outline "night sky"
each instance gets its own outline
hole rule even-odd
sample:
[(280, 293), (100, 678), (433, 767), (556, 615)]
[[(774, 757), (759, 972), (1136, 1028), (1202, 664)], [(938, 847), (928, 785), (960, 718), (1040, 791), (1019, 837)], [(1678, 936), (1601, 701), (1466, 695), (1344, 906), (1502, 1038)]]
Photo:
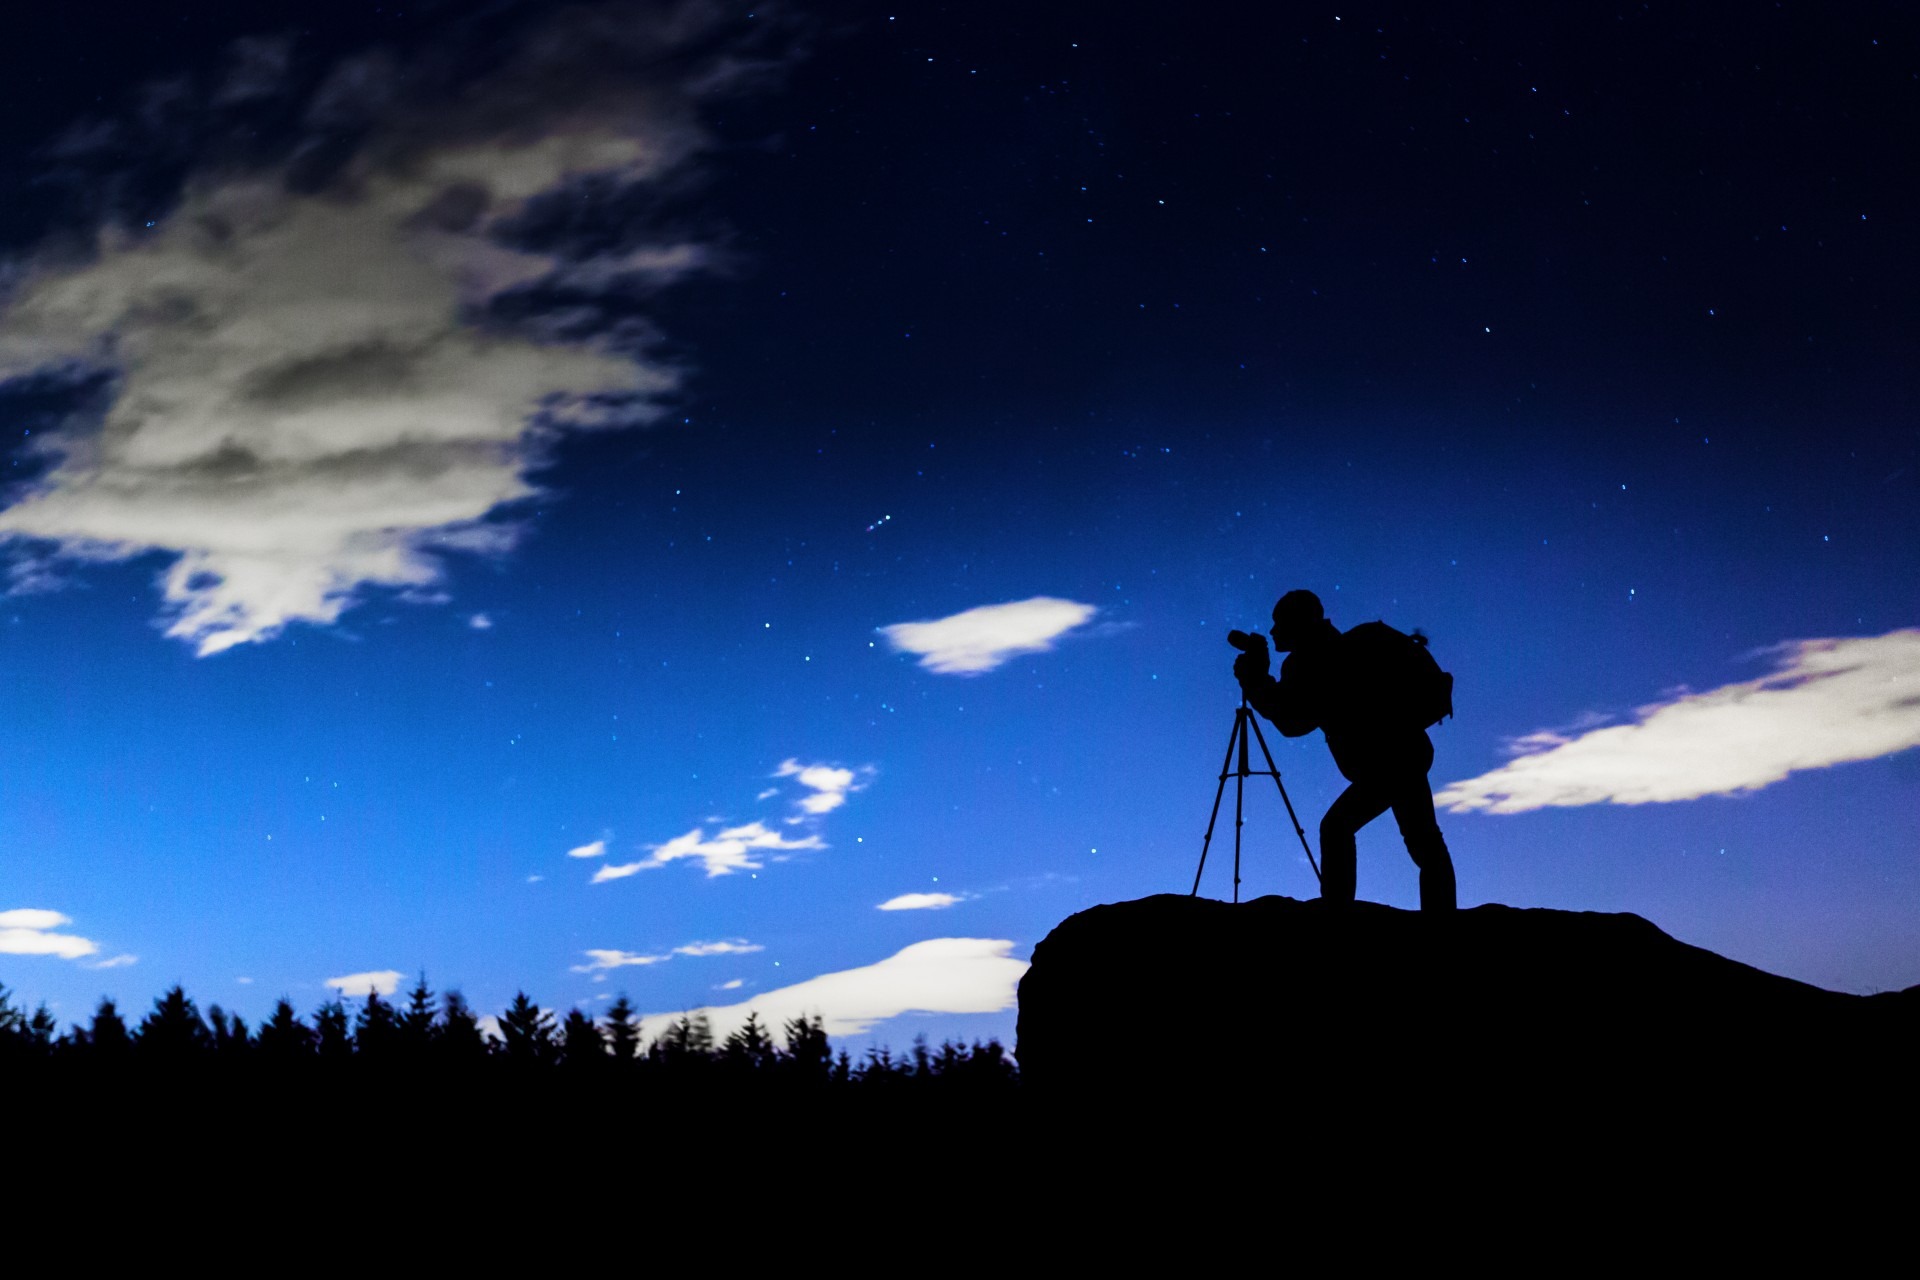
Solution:
[[(1226, 629), (1261, 629), (1282, 591), (1316, 590), (1335, 622), (1421, 627), (1458, 684), (1432, 773), (1463, 902), (1639, 913), (1679, 938), (1781, 974), (1859, 993), (1920, 984), (1920, 431), (1914, 409), (1919, 31), (1897, 6), (1559, 6), (1522, 18), (1411, 6), (262, 4), (64, 5), (10, 16), (0, 134), (0, 568), (0, 984), (73, 1022), (106, 993), (136, 1011), (173, 983), (247, 1017), (427, 978), (497, 1012), (521, 988), (547, 1007), (600, 1009), (622, 990), (647, 1014), (821, 1011), (847, 1044), (1013, 1035), (1013, 984), (1049, 928), (1082, 907), (1189, 887), (1237, 699)], [(1250, 791), (1244, 894), (1313, 895), (1314, 882), (1272, 789)], [(1268, 737), (1308, 829), (1343, 786), (1320, 740)], [(1413, 907), (1415, 872), (1387, 819), (1361, 833), (1359, 896)]]

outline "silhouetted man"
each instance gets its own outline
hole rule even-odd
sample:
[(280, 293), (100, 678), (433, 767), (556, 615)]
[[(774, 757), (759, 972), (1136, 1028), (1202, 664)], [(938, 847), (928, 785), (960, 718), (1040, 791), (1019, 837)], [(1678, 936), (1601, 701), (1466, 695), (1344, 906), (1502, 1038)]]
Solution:
[(1287, 654), (1277, 681), (1269, 674), (1269, 658), (1264, 646), (1240, 655), (1233, 667), (1249, 704), (1290, 738), (1322, 730), (1336, 766), (1351, 784), (1330, 808), (1321, 823), (1322, 898), (1330, 902), (1351, 902), (1356, 894), (1356, 832), (1391, 808), (1418, 874), (1422, 911), (1450, 911), (1456, 907), (1455, 876), (1449, 853), (1438, 826), (1427, 776), (1433, 760), (1433, 744), (1410, 709), (1383, 695), (1386, 681), (1351, 638), (1327, 620), (1319, 597), (1299, 589), (1284, 595), (1273, 608), (1272, 647)]

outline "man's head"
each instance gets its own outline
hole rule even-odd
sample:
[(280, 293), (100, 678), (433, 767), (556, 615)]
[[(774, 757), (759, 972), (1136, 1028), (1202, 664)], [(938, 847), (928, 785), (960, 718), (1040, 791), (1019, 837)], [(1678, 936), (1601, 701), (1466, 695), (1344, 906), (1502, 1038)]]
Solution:
[(1288, 652), (1296, 649), (1323, 630), (1325, 625), (1324, 609), (1320, 600), (1314, 593), (1304, 590), (1294, 590), (1283, 595), (1275, 605), (1272, 612), (1273, 624), (1270, 634), (1276, 651)]

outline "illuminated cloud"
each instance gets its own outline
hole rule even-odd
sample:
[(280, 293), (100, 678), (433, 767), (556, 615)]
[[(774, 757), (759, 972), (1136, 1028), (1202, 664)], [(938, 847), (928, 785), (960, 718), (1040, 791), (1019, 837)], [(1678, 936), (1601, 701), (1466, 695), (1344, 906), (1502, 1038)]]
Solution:
[[(789, 758), (776, 769), (775, 777), (794, 777), (811, 792), (796, 803), (805, 816), (823, 815), (843, 805), (849, 793), (863, 788), (856, 783), (860, 775), (853, 769), (822, 764), (801, 765), (796, 759)], [(859, 772), (870, 775), (873, 771), (869, 768)]]
[(571, 858), (585, 859), (603, 856), (606, 851), (606, 841), (602, 839), (567, 850), (567, 856)]
[[(290, 623), (330, 624), (377, 588), (414, 600), (442, 600), (443, 553), (503, 553), (519, 536), (501, 509), (541, 492), (528, 477), (562, 432), (635, 426), (653, 419), (681, 376), (630, 304), (709, 265), (705, 246), (685, 241), (588, 248), (533, 233), (548, 206), (586, 182), (605, 192), (655, 186), (682, 169), (700, 145), (695, 100), (727, 85), (726, 62), (674, 56), (705, 35), (707, 6), (643, 9), (621, 4), (569, 8), (516, 38), (512, 58), (454, 91), (382, 54), (342, 63), (304, 107), (309, 135), (277, 169), (208, 165), (190, 173), (173, 209), (146, 227), (107, 222), (84, 257), (57, 246), (15, 266), (0, 322), (0, 380), (27, 375), (74, 389), (75, 412), (61, 428), (32, 440), (49, 468), (0, 513), (0, 544), (13, 544), (16, 589), (48, 586), (53, 561), (116, 561), (158, 549), (170, 558), (159, 579), (166, 633), (206, 655), (275, 636)], [(257, 98), (288, 51), (283, 42), (243, 44), (215, 103)], [(110, 148), (77, 135), (57, 155), (101, 154)], [(600, 299), (616, 289), (629, 311), (615, 321)], [(512, 305), (535, 294), (565, 298), (564, 304)]]
[(879, 628), (896, 650), (920, 655), (920, 666), (940, 674), (975, 675), (990, 671), (1017, 655), (1049, 651), (1057, 637), (1089, 620), (1098, 610), (1093, 606), (1050, 597), (1037, 597), (1027, 600), (974, 608), (945, 618), (888, 625)]
[(571, 966), (571, 972), (586, 973), (632, 966), (648, 966), (668, 961), (671, 957), (665, 954), (642, 954), (610, 949), (588, 949), (583, 953), (591, 959), (589, 964)]
[(734, 939), (711, 942), (696, 942), (673, 948), (674, 954), (695, 957), (736, 954), (750, 954), (764, 951), (765, 947), (759, 944), (753, 944), (744, 939)]
[(394, 994), (404, 976), (400, 971), (385, 970), (359, 973), (324, 979), (324, 985), (334, 988), (344, 997), (364, 997), (374, 992), (384, 996)]
[[(98, 943), (80, 936), (55, 932), (61, 926), (71, 924), (71, 919), (62, 913), (44, 909), (18, 908), (0, 912), (0, 955), (48, 955), (70, 960), (96, 954), (100, 949)], [(106, 968), (117, 962), (107, 962)]]
[(776, 851), (776, 856), (787, 851), (825, 848), (824, 843), (815, 835), (790, 839), (756, 821), (723, 830), (709, 840), (702, 826), (660, 845), (652, 846), (650, 857), (633, 863), (603, 866), (595, 873), (591, 884), (623, 878), (679, 860), (694, 859), (702, 863), (709, 878), (741, 871), (762, 869), (765, 864), (754, 855), (767, 851)]
[(1589, 729), (1572, 736), (1543, 731), (1514, 741), (1517, 757), (1485, 775), (1447, 785), (1434, 798), (1452, 812), (1520, 813), (1547, 807), (1668, 802), (1753, 791), (1784, 780), (1790, 773), (1880, 757), (1920, 745), (1920, 629), (1905, 629), (1879, 636), (1795, 641), (1773, 648), (1777, 668), (1766, 677), (1675, 697), (1637, 709), (1634, 722)]
[(935, 892), (933, 893), (909, 893), (897, 896), (877, 905), (877, 910), (888, 911), (935, 909), (947, 908), (964, 900), (960, 897), (952, 894)]
[[(690, 1011), (707, 1015), (716, 1036), (723, 1037), (743, 1024), (750, 1011), (758, 1014), (762, 1023), (777, 1027), (792, 1018), (820, 1014), (829, 1035), (860, 1034), (882, 1020), (907, 1012), (952, 1013), (996, 1012), (1014, 1006), (1018, 981), (1029, 965), (1011, 957), (1012, 941), (970, 938), (943, 938), (916, 943), (873, 965), (828, 974), (758, 995), (749, 1002)], [(662, 1013), (647, 1016), (657, 1025), (667, 1025), (682, 1015)]]

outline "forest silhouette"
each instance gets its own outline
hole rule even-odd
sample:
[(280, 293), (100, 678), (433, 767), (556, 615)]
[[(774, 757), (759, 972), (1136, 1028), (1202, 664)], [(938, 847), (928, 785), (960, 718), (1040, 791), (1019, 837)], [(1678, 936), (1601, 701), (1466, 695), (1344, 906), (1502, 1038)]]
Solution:
[(311, 1086), (342, 1087), (430, 1082), (436, 1091), (647, 1089), (676, 1094), (785, 1095), (798, 1092), (869, 1096), (937, 1093), (1000, 1096), (1017, 1087), (1018, 1067), (997, 1040), (932, 1044), (922, 1035), (905, 1054), (878, 1045), (857, 1056), (832, 1046), (820, 1015), (790, 1019), (776, 1031), (755, 1014), (722, 1038), (699, 1012), (644, 1026), (624, 994), (598, 1019), (576, 1007), (559, 1017), (520, 991), (498, 1017), (495, 1035), (458, 990), (435, 993), (423, 974), (398, 1002), (372, 991), (361, 1000), (330, 999), (305, 1018), (284, 998), (255, 1027), (214, 1003), (204, 1013), (180, 984), (168, 989), (136, 1023), (104, 997), (88, 1021), (62, 1030), (44, 1002), (29, 1013), (0, 985), (0, 1079), (45, 1087), (217, 1089), (230, 1096)]

